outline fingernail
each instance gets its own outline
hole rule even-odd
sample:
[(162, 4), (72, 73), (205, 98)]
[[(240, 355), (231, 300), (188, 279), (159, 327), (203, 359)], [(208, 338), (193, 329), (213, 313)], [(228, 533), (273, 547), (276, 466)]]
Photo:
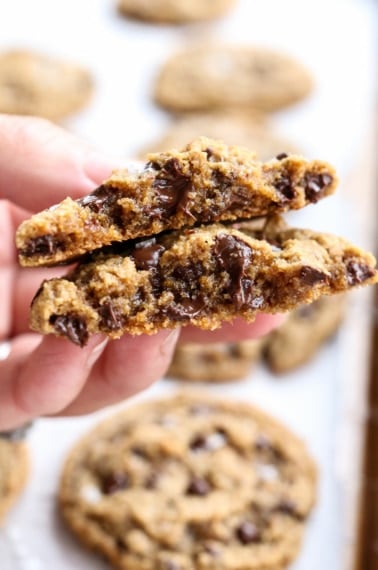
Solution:
[(87, 367), (90, 368), (92, 367), (101, 355), (105, 348), (108, 342), (108, 338), (105, 338), (105, 339), (95, 346), (89, 354), (86, 363)]
[(180, 329), (177, 329), (170, 331), (163, 341), (160, 346), (160, 353), (164, 356), (171, 356), (176, 344), (180, 334)]

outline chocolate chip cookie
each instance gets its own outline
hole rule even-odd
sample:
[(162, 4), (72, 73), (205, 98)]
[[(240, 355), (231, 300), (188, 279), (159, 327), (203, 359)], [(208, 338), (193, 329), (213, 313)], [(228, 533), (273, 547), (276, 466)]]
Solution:
[(301, 208), (333, 193), (338, 182), (334, 169), (326, 162), (283, 154), (267, 163), (256, 160), (254, 153), (242, 147), (230, 146), (201, 136), (181, 151), (175, 150), (149, 155), (149, 160), (142, 171), (133, 172), (129, 170), (116, 172), (90, 195), (78, 200), (66, 199), (58, 205), (35, 215), (21, 225), (17, 232), (16, 239), (20, 262), (23, 266), (52, 265), (68, 261), (102, 246), (142, 236), (146, 237), (167, 230), (193, 226), (199, 223), (209, 223), (221, 220), (233, 220)]
[(83, 543), (103, 556), (116, 568), (134, 570), (283, 570), (296, 556), (300, 548), (306, 520), (315, 502), (316, 486), (316, 468), (303, 443), (282, 425), (252, 406), (236, 402), (221, 401), (202, 395), (182, 395), (129, 408), (101, 424), (80, 441), (68, 457), (61, 480), (59, 495), (60, 510), (67, 524)]
[(188, 23), (197, 21), (208, 20), (220, 17), (230, 10), (237, 0), (132, 0), (119, 0), (118, 9), (123, 15), (145, 21), (149, 21), (159, 23)]
[(259, 358), (261, 353), (262, 345), (261, 341), (257, 340), (247, 340), (242, 342), (228, 343), (198, 344), (193, 343), (181, 344), (177, 346), (170, 366), (167, 372), (167, 376), (173, 378), (194, 381), (202, 381), (218, 383), (241, 379), (248, 375), (254, 364)]
[(169, 148), (183, 148), (188, 140), (201, 136), (223, 141), (230, 145), (240, 145), (254, 150), (258, 159), (264, 161), (271, 159), (278, 155), (287, 154), (300, 154), (297, 147), (277, 133), (267, 123), (262, 121), (260, 117), (242, 113), (214, 113), (198, 113), (180, 117), (176, 119), (161, 138), (151, 143), (138, 154), (143, 159), (147, 153), (164, 151)]
[(310, 303), (323, 295), (342, 292), (359, 285), (373, 284), (378, 281), (375, 258), (339, 237), (307, 230), (285, 228), (283, 221), (272, 219), (237, 224), (238, 228), (219, 224), (203, 226), (165, 233), (150, 238), (126, 242), (92, 254), (65, 277), (44, 281), (31, 304), (31, 328), (41, 333), (64, 336), (80, 346), (86, 345), (88, 335), (100, 332), (117, 339), (125, 332), (133, 334), (154, 333), (161, 329), (192, 325), (211, 331), (238, 316), (252, 322), (257, 313), (274, 313), (292, 310), (304, 303)]
[(16, 500), (25, 484), (28, 473), (28, 454), (26, 445), (21, 441), (15, 441), (6, 437), (0, 433), (0, 525), (5, 515)]
[(269, 367), (276, 373), (284, 373), (294, 369), (308, 362), (320, 348), (323, 343), (335, 333), (342, 321), (345, 310), (345, 296), (336, 295), (331, 297), (322, 297), (313, 303), (299, 308), (292, 312), (280, 328), (270, 334), (265, 345), (264, 354)]
[(313, 89), (313, 81), (307, 69), (295, 59), (281, 53), (258, 47), (221, 44), (194, 45), (172, 56), (163, 66), (157, 78), (154, 90), (155, 101), (164, 108), (177, 112), (188, 112), (221, 109), (254, 109), (264, 112), (274, 111), (291, 105), (307, 97)]
[(41, 53), (17, 50), (0, 53), (0, 112), (4, 113), (24, 115), (34, 115), (55, 120), (62, 119), (84, 107), (91, 97), (93, 90), (93, 81), (88, 71), (75, 64), (60, 60)]

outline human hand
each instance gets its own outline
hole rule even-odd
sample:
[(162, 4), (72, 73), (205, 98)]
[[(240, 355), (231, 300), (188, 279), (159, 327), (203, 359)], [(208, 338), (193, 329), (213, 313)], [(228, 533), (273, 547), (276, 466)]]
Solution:
[[(135, 337), (126, 334), (120, 340), (112, 341), (100, 335), (91, 338), (87, 346), (81, 349), (64, 339), (51, 336), (42, 337), (29, 331), (28, 316), (30, 303), (42, 280), (66, 272), (64, 268), (46, 269), (25, 269), (18, 266), (14, 238), (16, 227), (33, 213), (60, 201), (68, 195), (75, 199), (90, 192), (110, 175), (111, 169), (119, 165), (102, 156), (88, 145), (54, 125), (42, 119), (0, 115), (0, 298), (3, 302), (0, 317), (0, 342), (3, 353), (3, 361), (0, 354), (0, 430), (12, 428), (38, 416), (84, 414), (114, 403), (141, 391), (164, 374), (169, 364), (180, 332), (165, 330), (151, 336), (146, 335)], [(194, 342), (233, 342), (262, 335), (268, 332), (281, 320), (280, 316), (259, 315), (253, 324), (248, 324), (240, 319), (213, 332), (187, 327), (182, 330), (180, 340)]]

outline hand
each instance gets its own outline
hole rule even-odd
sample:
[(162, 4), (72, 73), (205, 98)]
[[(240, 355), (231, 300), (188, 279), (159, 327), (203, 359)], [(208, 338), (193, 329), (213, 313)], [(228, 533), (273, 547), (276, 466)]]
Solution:
[[(0, 298), (2, 302), (0, 317), (0, 341), (9, 354), (0, 363), (0, 430), (12, 428), (38, 416), (61, 414), (65, 415), (84, 414), (124, 399), (145, 388), (165, 373), (171, 359), (180, 331), (162, 331), (152, 336), (133, 337), (126, 334), (116, 342), (99, 335), (91, 338), (87, 346), (82, 349), (61, 338), (50, 336), (42, 337), (29, 331), (28, 316), (30, 303), (42, 280), (66, 272), (62, 269), (23, 269), (18, 266), (14, 238), (17, 226), (33, 213), (60, 201), (68, 195), (76, 199), (90, 192), (110, 175), (112, 168), (118, 166), (60, 128), (42, 119), (0, 115)], [(181, 340), (196, 342), (236, 341), (266, 334), (279, 321), (281, 317), (260, 315), (251, 326), (240, 319), (212, 333), (189, 327), (183, 328)]]

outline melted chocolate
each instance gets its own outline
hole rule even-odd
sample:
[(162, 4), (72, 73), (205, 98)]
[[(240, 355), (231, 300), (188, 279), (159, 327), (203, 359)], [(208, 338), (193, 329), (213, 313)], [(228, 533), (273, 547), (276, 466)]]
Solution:
[(315, 174), (307, 173), (304, 178), (304, 182), (305, 196), (310, 202), (315, 203), (319, 201), (323, 196), (326, 190), (333, 180), (332, 176), (327, 173), (319, 174)]
[(165, 250), (164, 246), (157, 244), (155, 239), (153, 237), (151, 240), (147, 240), (138, 244), (134, 249), (131, 254), (132, 259), (133, 259), (138, 270), (148, 270), (157, 267), (159, 262), (160, 257)]
[(63, 241), (56, 237), (51, 235), (45, 235), (30, 239), (27, 243), (25, 248), (20, 253), (26, 257), (30, 257), (36, 255), (53, 255), (59, 250), (64, 251), (65, 245)]
[(65, 336), (74, 343), (82, 347), (88, 342), (88, 333), (85, 319), (79, 315), (73, 314), (69, 314), (65, 315), (52, 315), (48, 321), (54, 326), (55, 331), (59, 334)]
[(253, 523), (249, 521), (245, 521), (239, 525), (236, 530), (236, 535), (240, 542), (245, 545), (261, 541), (261, 534), (257, 527)]
[(118, 308), (113, 305), (111, 301), (106, 301), (100, 308), (99, 306), (98, 312), (101, 318), (101, 325), (106, 329), (110, 331), (118, 330), (122, 328), (125, 319)]
[(164, 215), (170, 215), (178, 211), (182, 211), (190, 217), (194, 218), (189, 209), (191, 201), (189, 196), (193, 189), (190, 176), (183, 174), (179, 160), (175, 157), (166, 162), (161, 169), (154, 182), (152, 187), (156, 190), (157, 196), (157, 206), (148, 208), (150, 214), (159, 216)]
[(111, 218), (115, 225), (122, 226), (122, 208), (118, 203), (119, 199), (123, 197), (123, 192), (107, 186), (101, 186), (95, 190), (95, 191), (81, 199), (76, 201), (82, 206), (87, 207), (96, 214), (103, 214)]
[(366, 264), (352, 260), (346, 264), (347, 277), (347, 281), (349, 285), (353, 286), (357, 285), (374, 276), (375, 272), (372, 268)]
[(327, 275), (323, 272), (312, 267), (308, 266), (304, 266), (299, 272), (299, 276), (302, 282), (307, 285), (315, 285), (316, 283), (323, 282), (327, 280)]

